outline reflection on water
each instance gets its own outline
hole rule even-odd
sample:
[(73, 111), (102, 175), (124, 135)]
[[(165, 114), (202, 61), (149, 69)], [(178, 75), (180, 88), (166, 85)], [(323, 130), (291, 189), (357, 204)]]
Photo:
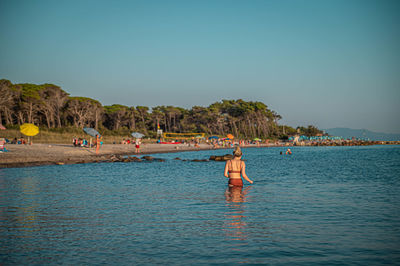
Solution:
[[(21, 233), (15, 236), (23, 238), (32, 237), (32, 232), (39, 231), (38, 222), (38, 214), (39, 200), (38, 198), (40, 195), (36, 178), (32, 177), (26, 177), (20, 179), (16, 187), (15, 196), (16, 196), (15, 201), (9, 202), (8, 206), (4, 210), (4, 215), (6, 220), (10, 222), (11, 226), (9, 227), (10, 231), (14, 229), (19, 231)], [(3, 202), (7, 202), (11, 199), (7, 198), (2, 198), (1, 201)]]
[(37, 216), (38, 200), (37, 198), (40, 194), (38, 190), (37, 181), (34, 177), (29, 177), (21, 180), (21, 206), (16, 208), (16, 217), (18, 221), (19, 226), (23, 228), (28, 232), (36, 231), (38, 230), (37, 223)]
[(245, 221), (245, 207), (244, 203), (246, 202), (247, 194), (251, 188), (250, 186), (245, 188), (241, 187), (233, 186), (235, 187), (228, 187), (225, 192), (225, 196), (228, 208), (226, 214), (225, 212), (224, 230), (226, 234), (231, 240), (240, 241), (246, 240), (247, 238), (245, 231), (247, 224)]
[(232, 187), (228, 187), (226, 191), (225, 192), (225, 197), (227, 202), (238, 203), (242, 202), (246, 202), (246, 196), (248, 193), (251, 187), (252, 186), (249, 186), (243, 189), (243, 187), (234, 186)]

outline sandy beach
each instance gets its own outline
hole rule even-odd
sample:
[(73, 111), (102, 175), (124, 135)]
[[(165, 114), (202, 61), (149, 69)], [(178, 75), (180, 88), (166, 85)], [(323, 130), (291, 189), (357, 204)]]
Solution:
[(112, 155), (135, 155), (139, 157), (146, 154), (163, 153), (203, 150), (209, 150), (213, 149), (211, 145), (202, 144), (198, 147), (188, 146), (184, 144), (178, 144), (174, 145), (166, 144), (147, 144), (141, 145), (140, 154), (135, 154), (135, 145), (111, 144), (104, 144), (99, 151), (99, 154), (96, 153), (94, 148), (75, 147), (67, 144), (34, 144), (32, 145), (7, 145), (6, 147), (9, 152), (4, 152), (0, 153), (0, 168), (20, 167), (46, 165), (57, 164), (71, 164), (97, 162), (106, 161), (110, 159)]
[[(104, 144), (100, 149), (98, 154), (96, 154), (95, 148), (75, 147), (69, 144), (44, 144), (20, 145), (10, 144), (6, 145), (7, 152), (0, 152), (0, 168), (25, 167), (29, 166), (74, 164), (83, 163), (100, 162), (113, 161), (113, 157), (117, 156), (119, 158), (124, 155), (133, 155), (140, 158), (144, 155), (160, 153), (167, 153), (187, 151), (210, 150), (216, 149), (211, 145), (207, 144), (200, 144), (199, 147), (189, 146), (186, 144), (165, 144), (147, 143), (141, 145), (140, 154), (135, 154), (135, 146), (126, 144)], [(353, 141), (336, 144), (332, 143), (313, 144), (311, 143), (299, 146), (351, 146), (365, 145), (388, 144), (400, 144), (397, 142), (390, 142), (386, 143), (380, 142), (362, 142)], [(244, 146), (246, 147), (265, 147), (288, 146), (281, 143), (276, 144), (262, 144), (258, 145), (252, 144)], [(220, 147), (218, 149), (227, 149), (227, 153), (231, 153), (228, 148)]]

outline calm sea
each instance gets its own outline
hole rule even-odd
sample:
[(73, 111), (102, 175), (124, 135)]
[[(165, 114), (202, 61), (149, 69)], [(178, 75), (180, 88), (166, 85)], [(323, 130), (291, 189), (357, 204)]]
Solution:
[(195, 162), (172, 160), (176, 157), (183, 159), (201, 159), (232, 152), (229, 150), (205, 151), (154, 155), (167, 160), (163, 162), (139, 163), (105, 163), (6, 169), (0, 169), (0, 264), (7, 265), (50, 264), (86, 265), (99, 264), (126, 265), (146, 264), (179, 265), (240, 264), (327, 265), (365, 265), (400, 264), (400, 146), (370, 146), (366, 147), (294, 147), (292, 155), (279, 155), (285, 148), (244, 148), (248, 176), (255, 181), (253, 185), (247, 185), (241, 190), (227, 190), (227, 179), (223, 176), (224, 162)]

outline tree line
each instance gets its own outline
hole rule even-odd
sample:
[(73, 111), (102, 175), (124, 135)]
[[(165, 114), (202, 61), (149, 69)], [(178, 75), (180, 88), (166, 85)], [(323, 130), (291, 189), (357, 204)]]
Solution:
[(49, 84), (43, 84), (39, 85), (26, 83), (20, 84), (12, 84), (9, 80), (3, 79), (0, 82), (0, 124), (11, 125), (20, 125), (24, 123), (33, 123), (42, 127), (53, 128), (76, 127), (76, 128), (91, 127), (100, 130), (108, 130), (117, 132), (132, 131), (139, 131), (151, 137), (155, 137), (158, 126), (165, 132), (185, 133), (190, 132), (203, 132), (209, 135), (217, 135), (224, 136), (229, 133), (245, 138), (277, 138), (297, 133), (309, 135), (315, 135), (322, 132), (313, 126), (295, 128), (277, 124), (282, 117), (274, 111), (269, 109), (264, 103), (256, 101), (232, 100), (224, 100), (214, 103), (207, 107), (194, 106), (190, 109), (172, 106), (158, 106), (150, 108), (146, 106), (128, 106), (117, 104), (103, 106), (99, 101), (85, 97), (72, 97), (57, 85)]

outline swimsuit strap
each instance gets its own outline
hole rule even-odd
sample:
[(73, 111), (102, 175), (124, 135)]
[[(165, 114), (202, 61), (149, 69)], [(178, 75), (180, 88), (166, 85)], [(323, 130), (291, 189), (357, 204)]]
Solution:
[(242, 161), (240, 161), (240, 166), (239, 170), (235, 171), (234, 169), (233, 171), (233, 160), (230, 160), (231, 166), (231, 170), (228, 170), (229, 173), (241, 173), (242, 165)]

